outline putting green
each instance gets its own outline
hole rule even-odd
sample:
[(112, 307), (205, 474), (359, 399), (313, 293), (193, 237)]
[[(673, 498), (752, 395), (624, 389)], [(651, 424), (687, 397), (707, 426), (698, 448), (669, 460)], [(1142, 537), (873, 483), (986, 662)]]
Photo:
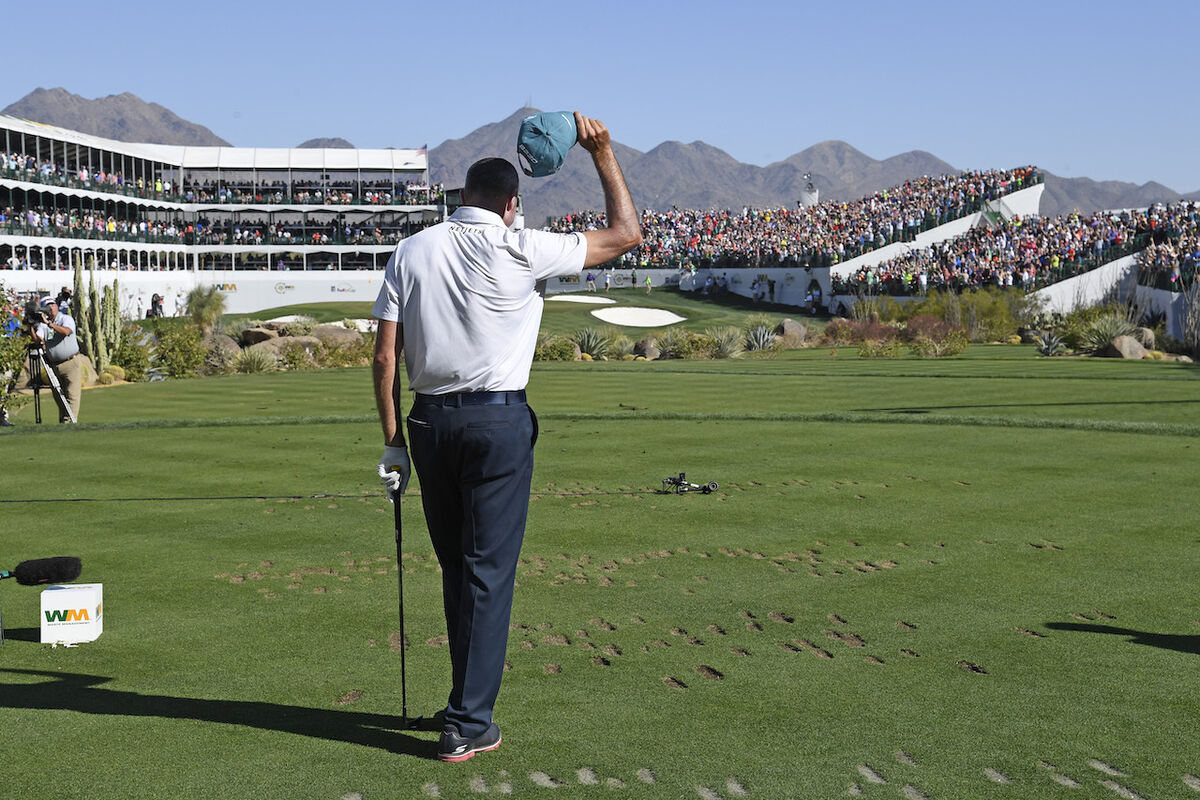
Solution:
[[(93, 644), (57, 650), (37, 643), (37, 589), (2, 584), (0, 594), (9, 641), (0, 650), (0, 707), (7, 794), (45, 794), (44, 765), (53, 760), (55, 797), (464, 797), (479, 793), (566, 797), (1188, 797), (1200, 783), (1200, 748), (1191, 732), (1197, 708), (1190, 681), (1200, 649), (1195, 593), (1194, 470), (1198, 371), (1177, 365), (1036, 359), (1029, 347), (977, 347), (950, 361), (859, 361), (852, 352), (806, 351), (768, 360), (536, 365), (529, 391), (542, 421), (534, 488), (498, 715), (504, 746), (458, 766), (430, 761), (435, 733), (402, 729), (392, 515), (371, 474), (379, 450), (367, 369), (234, 377), (89, 390), (79, 429), (21, 424), (8, 436), (0, 540), (7, 562), (63, 553), (82, 557), (85, 580), (105, 583), (105, 634)], [(439, 581), (414, 488), (403, 504), (409, 710), (432, 712), (449, 690)], [(660, 495), (661, 478), (678, 473), (722, 484), (715, 495)]]

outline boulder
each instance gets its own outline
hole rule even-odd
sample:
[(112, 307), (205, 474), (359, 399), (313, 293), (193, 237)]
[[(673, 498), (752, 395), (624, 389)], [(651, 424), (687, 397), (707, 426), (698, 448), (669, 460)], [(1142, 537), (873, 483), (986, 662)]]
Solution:
[(363, 336), (358, 330), (350, 329), (338, 324), (323, 324), (315, 327), (310, 334), (328, 346), (335, 346), (359, 344), (363, 341)]
[(252, 345), (246, 349), (264, 350), (278, 357), (288, 348), (294, 345), (301, 345), (310, 356), (322, 346), (320, 340), (313, 336), (290, 336), (264, 340)]
[(808, 329), (804, 324), (790, 318), (786, 318), (779, 323), (774, 332), (787, 340), (791, 340), (801, 344), (806, 340)]
[(218, 350), (231, 357), (236, 355), (241, 349), (237, 342), (231, 337), (225, 334), (217, 333), (211, 336), (208, 342), (209, 349)]
[(265, 327), (247, 328), (242, 334), (242, 341), (248, 346), (253, 345), (280, 337), (279, 331)]
[(1099, 351), (1098, 355), (1109, 358), (1117, 358), (1138, 360), (1146, 357), (1147, 351), (1138, 340), (1131, 336), (1119, 336), (1114, 339), (1104, 348)]
[(1140, 327), (1135, 329), (1133, 336), (1148, 350), (1155, 350), (1156, 338), (1153, 330), (1144, 327)]
[(647, 360), (654, 360), (659, 358), (661, 354), (661, 350), (657, 347), (656, 340), (650, 337), (645, 337), (637, 342), (634, 347), (634, 351), (635, 357), (639, 356), (643, 357)]

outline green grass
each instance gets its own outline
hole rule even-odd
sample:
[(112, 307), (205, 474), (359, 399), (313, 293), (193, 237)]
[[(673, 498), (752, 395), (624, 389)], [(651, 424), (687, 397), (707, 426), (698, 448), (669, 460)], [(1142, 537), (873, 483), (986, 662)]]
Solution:
[[(860, 361), (851, 347), (724, 362), (536, 364), (529, 389), (542, 426), (505, 682), (497, 712), (506, 744), (461, 766), (429, 761), (434, 733), (400, 731), (399, 654), (388, 645), (397, 628), (392, 515), (372, 476), (380, 440), (366, 369), (254, 375), (87, 390), (78, 429), (28, 425), (28, 408), (8, 433), (0, 537), (8, 561), (64, 553), (84, 558), (84, 579), (105, 583), (106, 633), (95, 643), (65, 650), (37, 644), (38, 591), (5, 581), (0, 592), (9, 640), (0, 650), (0, 722), (6, 795), (73, 797), (421, 797), (432, 782), (444, 797), (471, 797), (473, 778), (525, 797), (545, 794), (530, 776), (541, 771), (564, 783), (554, 797), (733, 797), (731, 777), (753, 798), (836, 798), (857, 784), (865, 797), (901, 797), (909, 785), (934, 798), (1116, 797), (1109, 780), (1149, 798), (1189, 796), (1183, 776), (1200, 773), (1193, 680), (1200, 644), (1193, 569), (1200, 552), (1194, 521), (1199, 371), (1176, 364), (1035, 358), (1032, 347), (974, 346), (961, 359)], [(403, 505), (409, 710), (434, 711), (449, 691), (439, 584), (414, 485)], [(716, 495), (658, 496), (661, 478), (680, 472), (722, 484)], [(887, 785), (868, 783), (859, 768), (871, 767)], [(994, 784), (983, 770), (999, 770), (1013, 782)], [(1116, 766), (1125, 777), (1104, 775), (1092, 762)], [(1053, 782), (1053, 773), (1072, 777), (1078, 790)]]

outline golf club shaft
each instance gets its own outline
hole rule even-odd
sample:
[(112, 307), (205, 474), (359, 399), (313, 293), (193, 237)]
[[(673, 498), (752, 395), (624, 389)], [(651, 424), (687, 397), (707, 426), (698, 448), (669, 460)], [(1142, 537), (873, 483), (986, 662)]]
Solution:
[(402, 520), (401, 495), (398, 491), (393, 497), (398, 580), (398, 601), (401, 667), (402, 711), (402, 720), (405, 725), (408, 720), (406, 690), (406, 647), (407, 643), (405, 628), (403, 589), (402, 537)]

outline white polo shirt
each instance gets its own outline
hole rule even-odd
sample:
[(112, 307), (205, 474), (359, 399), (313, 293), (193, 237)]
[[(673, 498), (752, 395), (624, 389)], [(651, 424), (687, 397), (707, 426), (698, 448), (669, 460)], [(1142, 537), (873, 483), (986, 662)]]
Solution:
[(536, 283), (554, 277), (576, 275), (583, 269), (587, 247), (582, 233), (558, 234), (535, 230), (509, 231), (498, 214), (478, 207), (463, 206), (446, 221), (426, 229), (400, 242), (387, 264), (384, 282), (372, 312), (377, 319), (403, 324), (406, 368), (413, 391), (428, 394), (459, 392), (521, 390), (527, 384), (544, 304)]

